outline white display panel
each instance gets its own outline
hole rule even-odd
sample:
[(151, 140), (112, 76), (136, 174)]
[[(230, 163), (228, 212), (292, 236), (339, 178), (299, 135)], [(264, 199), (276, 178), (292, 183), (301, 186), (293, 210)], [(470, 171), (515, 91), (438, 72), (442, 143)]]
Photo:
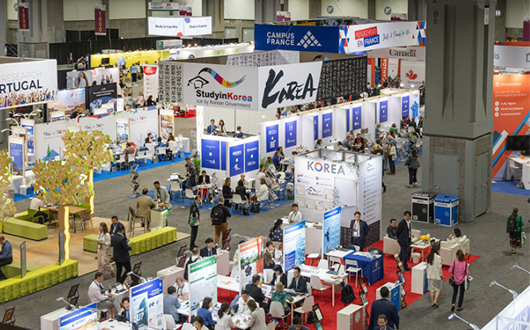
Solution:
[(217, 302), (217, 258), (213, 256), (189, 265), (188, 273), (189, 272), (188, 278), (190, 283), (189, 294), (190, 315), (196, 315), (198, 309), (201, 308), (204, 298), (208, 297), (212, 299), (212, 303), (214, 307)]
[(305, 233), (306, 231), (304, 227), (305, 225), (305, 221), (304, 221), (283, 228), (284, 233), (283, 236), (283, 271), (287, 273), (296, 266), (305, 263), (305, 254), (306, 240)]
[(140, 284), (131, 288), (130, 293), (130, 317), (131, 321), (137, 324), (140, 328), (148, 326), (160, 329), (163, 325), (163, 280), (158, 278), (148, 282)]
[(256, 238), (239, 245), (239, 266), (240, 276), (239, 278), (240, 290), (243, 290), (246, 286), (246, 285), (251, 283), (252, 276), (256, 274), (263, 274), (263, 261), (262, 257), (263, 245), (263, 237), (261, 236)]

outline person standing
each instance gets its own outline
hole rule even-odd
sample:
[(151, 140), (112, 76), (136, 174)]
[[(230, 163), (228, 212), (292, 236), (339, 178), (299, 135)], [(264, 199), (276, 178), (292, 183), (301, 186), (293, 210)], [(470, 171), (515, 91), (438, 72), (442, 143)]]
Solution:
[(396, 144), (395, 140), (392, 138), (391, 134), (387, 134), (387, 146), (388, 154), (389, 170), (388, 174), (391, 175), (395, 175), (395, 161), (397, 157)]
[(511, 254), (513, 257), (516, 253), (516, 249), (521, 247), (522, 239), (521, 234), (524, 223), (521, 216), (518, 213), (518, 208), (514, 208), (511, 215), (508, 217), (507, 226), (506, 232), (509, 233), (510, 242), (511, 250)]
[[(12, 247), (10, 242), (6, 240), (3, 234), (0, 238), (1, 249), (0, 254), (0, 267), (10, 264), (13, 262), (12, 253)], [(6, 277), (0, 268), (0, 281), (2, 281), (6, 279)]]
[(354, 215), (354, 219), (350, 223), (350, 227), (352, 234), (352, 245), (359, 247), (359, 251), (363, 251), (365, 246), (365, 242), (366, 236), (369, 232), (369, 228), (366, 222), (361, 219), (361, 213), (357, 211)]
[(381, 299), (374, 301), (371, 306), (370, 317), (368, 329), (372, 330), (377, 327), (376, 323), (379, 315), (384, 315), (388, 323), (388, 326), (392, 327), (399, 328), (399, 317), (396, 305), (387, 299), (391, 298), (390, 297), (390, 293), (388, 287), (383, 287), (380, 289)]
[[(121, 228), (125, 229), (124, 225), (120, 222), (119, 221), (117, 216), (115, 215), (114, 214), (111, 218), (111, 224), (109, 233), (111, 237), (116, 234), (117, 234), (119, 229)], [(125, 230), (124, 232), (124, 236), (126, 239)]]
[(137, 64), (133, 64), (130, 69), (131, 74), (132, 82), (136, 82), (137, 80), (137, 75), (138, 69), (136, 65)]
[(465, 255), (461, 249), (459, 249), (456, 254), (457, 259), (453, 261), (449, 269), (449, 273), (451, 273), (454, 279), (452, 284), (453, 288), (453, 292), (451, 312), (454, 312), (456, 299), (459, 289), (460, 293), (457, 311), (461, 311), (463, 309), (462, 306), (464, 295), (466, 282), (466, 278), (469, 274), (468, 264), (464, 260)]
[(204, 258), (210, 257), (216, 255), (217, 255), (217, 250), (214, 246), (213, 241), (211, 238), (207, 238), (205, 241), (205, 247), (200, 250), (200, 256)]
[(191, 189), (193, 190), (196, 184), (196, 171), (194, 162), (191, 161), (190, 157), (186, 157), (185, 159), (187, 171), (187, 178), (186, 187), (187, 189)]
[(431, 307), (438, 308), (437, 302), (442, 286), (443, 280), (443, 276), (441, 258), (439, 254), (440, 246), (439, 244), (435, 244), (432, 248), (431, 251), (427, 257), (427, 270), (428, 288), (430, 293), (431, 299)]
[(99, 228), (99, 234), (97, 242), (97, 253), (98, 267), (98, 271), (104, 274), (108, 272), (112, 273), (111, 274), (111, 278), (115, 276), (114, 268), (110, 265), (109, 258), (109, 250), (111, 243), (111, 239), (110, 235), (108, 231), (107, 225), (105, 222), (101, 222)]
[[(147, 196), (148, 192), (148, 188), (144, 188), (142, 191), (142, 196), (140, 196), (137, 200), (137, 214), (136, 212), (137, 217), (141, 217), (144, 218), (146, 223), (142, 222), (142, 227), (143, 227), (147, 226), (148, 230), (149, 228), (151, 216), (151, 209), (155, 208), (157, 206), (156, 205), (151, 197)], [(134, 228), (131, 228), (132, 231), (134, 231)]]
[(380, 314), (377, 320), (377, 326), (374, 327), (374, 330), (393, 330), (395, 329), (387, 325), (388, 323), (386, 316), (383, 313), (381, 316)]
[(420, 164), (418, 160), (418, 157), (417, 150), (413, 148), (405, 163), (405, 166), (407, 166), (409, 171), (409, 187), (412, 187), (417, 186), (417, 171), (420, 166)]
[(215, 244), (217, 245), (219, 242), (219, 235), (222, 235), (222, 244), (224, 247), (225, 240), (224, 235), (227, 229), (228, 224), (227, 222), (227, 218), (231, 217), (231, 213), (227, 207), (223, 205), (224, 203), (224, 198), (220, 197), (217, 205), (212, 208), (211, 215), (211, 222), (215, 229)]
[(265, 296), (259, 285), (261, 278), (261, 276), (257, 274), (254, 274), (252, 278), (252, 282), (251, 283), (246, 285), (245, 289), (256, 302), (263, 308)]
[(194, 201), (193, 203), (190, 207), (190, 211), (188, 223), (190, 226), (191, 231), (190, 242), (190, 250), (198, 246), (195, 243), (196, 238), (197, 238), (199, 222), (200, 218), (200, 213), (198, 205), (199, 202), (200, 204), (200, 197), (201, 196), (197, 195), (194, 197)]
[(194, 263), (200, 260), (201, 258), (199, 254), (200, 251), (198, 247), (196, 247), (192, 249), (192, 255), (190, 256), (186, 262), (184, 269), (184, 278), (187, 282), (188, 278), (188, 271), (189, 265)]
[[(111, 237), (111, 242), (113, 249), (113, 260), (115, 261), (117, 269), (116, 276), (116, 281), (123, 284), (124, 280), (127, 278), (127, 274), (131, 271), (130, 257), (129, 252), (131, 248), (128, 244), (127, 240), (124, 235), (124, 228), (118, 230), (118, 234)], [(125, 268), (125, 273), (122, 274), (122, 269)]]
[(401, 248), (400, 253), (400, 259), (406, 272), (411, 269), (408, 266), (408, 261), (411, 242), (411, 225), (410, 221), (411, 213), (410, 211), (405, 211), (403, 220), (399, 224), (396, 233), (398, 242)]
[(217, 126), (215, 124), (215, 120), (213, 119), (210, 120), (210, 124), (207, 128), (206, 133), (207, 134), (209, 135), (216, 134), (217, 128)]

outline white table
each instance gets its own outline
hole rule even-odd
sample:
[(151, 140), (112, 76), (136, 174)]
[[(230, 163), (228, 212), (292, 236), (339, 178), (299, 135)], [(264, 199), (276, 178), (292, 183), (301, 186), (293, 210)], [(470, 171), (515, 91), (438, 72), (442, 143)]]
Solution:
[(119, 321), (112, 319), (110, 319), (105, 321), (98, 324), (98, 330), (106, 329), (115, 330), (130, 330), (132, 325), (128, 322), (117, 322)]
[(421, 262), (425, 261), (424, 258), (424, 250), (431, 247), (430, 240), (433, 240), (436, 242), (434, 243), (439, 243), (440, 240), (433, 237), (432, 236), (428, 242), (422, 243), (421, 239), (410, 245), (411, 249), (411, 254), (410, 258), (412, 258), (412, 254), (414, 251), (414, 249), (420, 249), (421, 251)]
[(40, 329), (43, 330), (59, 330), (59, 321), (60, 317), (61, 317), (74, 311), (72, 310), (70, 311), (65, 308), (62, 308), (57, 310), (42, 316), (41, 315), (40, 321), (41, 325)]
[(330, 259), (329, 257), (333, 257), (338, 258), (341, 260), (341, 263), (345, 263), (343, 261), (344, 256), (345, 256), (355, 251), (351, 250), (348, 250), (344, 251), (338, 250), (334, 250), (327, 253), (326, 254), (327, 258), (328, 257), (328, 264), (329, 266)]
[(165, 295), (167, 294), (167, 290), (170, 286), (174, 286), (176, 282), (176, 279), (180, 277), (183, 278), (184, 276), (184, 268), (182, 268), (178, 267), (174, 265), (167, 268), (158, 271), (157, 273), (157, 277), (162, 279), (163, 281), (163, 294)]
[(113, 295), (114, 299), (113, 303), (114, 307), (114, 313), (116, 316), (119, 312), (121, 308), (120, 304), (122, 299), (125, 297), (129, 297), (129, 289), (128, 291), (124, 285), (125, 291), (118, 293), (116, 293), (116, 289), (114, 286), (111, 291)]
[[(328, 274), (328, 269), (322, 269), (315, 267), (304, 265), (299, 265), (301, 272), (301, 276), (311, 278), (311, 275), (317, 275), (320, 280), (331, 284), (332, 290), (332, 306), (334, 306), (335, 294), (335, 285), (343, 282), (347, 275), (346, 273), (339, 275)], [(290, 270), (289, 273), (293, 273), (293, 270)]]
[(30, 187), (35, 181), (35, 175), (32, 170), (27, 170), (25, 173), (25, 178), (21, 175), (13, 175), (12, 178), (12, 187), (14, 191), (15, 194), (20, 194), (27, 195), (25, 194), (27, 193), (22, 191), (21, 187), (24, 183), (24, 178), (25, 180), (25, 184), (26, 188)]
[(239, 293), (240, 289), (239, 283), (238, 280), (227, 276), (219, 275), (217, 277), (217, 288), (222, 289)]

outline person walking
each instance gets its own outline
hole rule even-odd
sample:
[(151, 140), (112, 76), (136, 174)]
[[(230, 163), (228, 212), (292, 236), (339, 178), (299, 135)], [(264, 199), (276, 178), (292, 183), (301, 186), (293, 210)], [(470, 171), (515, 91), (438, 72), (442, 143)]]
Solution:
[[(130, 257), (129, 252), (131, 248), (127, 243), (128, 240), (124, 237), (124, 228), (118, 228), (118, 235), (113, 235), (111, 239), (111, 243), (113, 248), (113, 258), (116, 264), (117, 269), (116, 276), (116, 281), (123, 284), (124, 280), (127, 278), (128, 274), (131, 270)], [(125, 268), (125, 272), (122, 275), (122, 269)]]
[(405, 166), (407, 166), (409, 171), (409, 187), (412, 187), (417, 186), (417, 171), (420, 166), (418, 159), (417, 149), (412, 149), (411, 153), (408, 157), (405, 163)]
[(110, 265), (109, 258), (109, 250), (111, 243), (111, 238), (107, 226), (106, 222), (101, 222), (99, 228), (99, 234), (97, 242), (97, 253), (98, 267), (98, 271), (105, 274), (109, 271), (114, 278), (115, 274), (114, 268)]
[(511, 250), (511, 254), (513, 257), (516, 253), (516, 249), (522, 247), (522, 239), (521, 235), (524, 224), (522, 218), (518, 213), (518, 208), (514, 208), (511, 215), (508, 217), (507, 226), (506, 232), (509, 233), (510, 242)]
[(428, 288), (430, 292), (431, 300), (431, 307), (438, 308), (437, 302), (441, 289), (443, 281), (443, 276), (441, 258), (439, 254), (440, 248), (440, 244), (436, 244), (432, 247), (431, 251), (427, 257), (427, 270)]
[(201, 196), (197, 195), (194, 198), (194, 203), (191, 205), (190, 210), (189, 218), (188, 222), (190, 226), (191, 230), (190, 243), (190, 250), (198, 246), (195, 243), (196, 238), (198, 233), (198, 229), (200, 217), (200, 213), (199, 209), (198, 204), (200, 201), (200, 197)]
[(461, 311), (463, 309), (462, 306), (464, 295), (466, 282), (466, 278), (469, 274), (468, 264), (464, 260), (465, 255), (461, 249), (456, 252), (457, 259), (453, 261), (449, 269), (450, 274), (451, 273), (454, 280), (452, 282), (453, 290), (452, 304), (451, 311), (454, 312), (456, 299), (459, 289), (460, 293), (457, 311)]
[(223, 197), (220, 197), (217, 205), (212, 208), (211, 215), (211, 222), (215, 229), (215, 244), (217, 245), (219, 241), (219, 235), (222, 235), (222, 246), (225, 242), (224, 235), (228, 227), (227, 218), (231, 217), (231, 213), (227, 207), (223, 205), (225, 201)]
[(396, 231), (397, 239), (400, 246), (400, 252), (399, 256), (402, 263), (405, 271), (412, 270), (408, 266), (408, 261), (410, 254), (411, 236), (412, 238), (411, 231), (411, 225), (410, 221), (411, 213), (410, 211), (405, 211), (404, 214), (403, 220), (400, 222)]

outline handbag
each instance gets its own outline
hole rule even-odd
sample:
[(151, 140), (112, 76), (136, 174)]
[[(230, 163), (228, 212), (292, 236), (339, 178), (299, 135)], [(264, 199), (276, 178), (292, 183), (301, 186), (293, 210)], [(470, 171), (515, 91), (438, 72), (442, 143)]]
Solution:
[(260, 213), (260, 208), (261, 204), (258, 202), (254, 202), (256, 203), (252, 203), (251, 207), (250, 212), (255, 213)]
[[(451, 275), (450, 279), (449, 277), (449, 284), (452, 286), (454, 286), (455, 282), (454, 277), (454, 275)], [(454, 272), (454, 260), (451, 266), (453, 269)]]

